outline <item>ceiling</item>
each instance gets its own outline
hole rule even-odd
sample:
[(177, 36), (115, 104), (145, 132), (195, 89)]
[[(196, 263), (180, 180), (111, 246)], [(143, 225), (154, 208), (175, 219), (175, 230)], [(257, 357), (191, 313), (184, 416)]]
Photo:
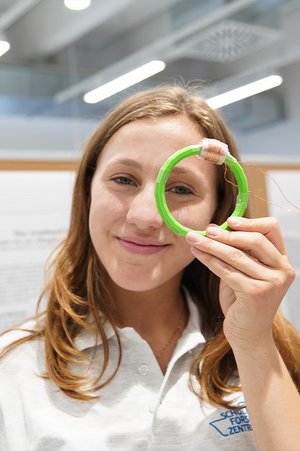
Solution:
[[(194, 86), (204, 95), (208, 97), (272, 73), (281, 73), (283, 77), (300, 64), (300, 0), (162, 0), (158, 1), (140, 0), (92, 0), (91, 6), (83, 11), (72, 11), (65, 8), (62, 0), (0, 0), (0, 31), (5, 32), (11, 44), (11, 50), (0, 58), (0, 116), (74, 117), (84, 120), (99, 118), (115, 105), (122, 98), (138, 90), (162, 84), (188, 84)], [(224, 108), (226, 114), (235, 126), (243, 130), (252, 129), (266, 123), (282, 120), (285, 116), (284, 86)], [(167, 65), (164, 71), (141, 83), (94, 105), (83, 103), (83, 94), (153, 59), (163, 59)]]

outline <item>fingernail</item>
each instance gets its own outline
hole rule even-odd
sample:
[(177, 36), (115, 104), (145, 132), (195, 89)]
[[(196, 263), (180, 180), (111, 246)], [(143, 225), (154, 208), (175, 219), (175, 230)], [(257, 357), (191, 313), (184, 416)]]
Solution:
[(239, 226), (241, 223), (241, 219), (238, 217), (229, 217), (227, 221), (229, 224), (230, 225), (235, 226)]
[(206, 231), (206, 232), (209, 236), (216, 237), (220, 236), (221, 234), (221, 232), (219, 228), (217, 227), (208, 227)]
[(202, 241), (203, 237), (199, 234), (191, 232), (189, 232), (186, 237), (188, 241), (192, 243), (197, 243), (198, 241), (198, 243)]

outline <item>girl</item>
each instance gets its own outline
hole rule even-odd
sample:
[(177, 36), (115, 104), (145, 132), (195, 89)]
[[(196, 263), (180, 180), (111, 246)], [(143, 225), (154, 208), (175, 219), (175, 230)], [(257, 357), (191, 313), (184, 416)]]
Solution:
[(0, 372), (0, 448), (4, 451), (62, 450), (66, 451), (145, 450), (248, 450), (297, 451), (300, 442), (299, 357), (299, 337), (288, 322), (276, 312), (294, 276), (278, 224), (273, 218), (229, 218), (230, 232), (215, 226), (226, 220), (235, 207), (236, 191), (232, 174), (224, 168), (194, 157), (182, 161), (172, 172), (168, 180), (166, 193), (169, 209), (179, 222), (192, 229), (207, 229), (205, 238), (190, 232), (185, 239), (174, 234), (163, 222), (156, 208), (154, 194), (156, 177), (161, 166), (176, 150), (201, 141), (202, 137), (215, 138), (227, 144), (233, 156), (238, 157), (234, 141), (219, 115), (200, 98), (191, 95), (184, 89), (166, 87), (137, 94), (122, 103), (106, 117), (89, 141), (79, 167), (75, 186), (69, 231), (53, 264), (50, 281), (40, 299), (47, 302), (46, 310), (20, 329), (5, 333), (1, 339), (2, 356)]

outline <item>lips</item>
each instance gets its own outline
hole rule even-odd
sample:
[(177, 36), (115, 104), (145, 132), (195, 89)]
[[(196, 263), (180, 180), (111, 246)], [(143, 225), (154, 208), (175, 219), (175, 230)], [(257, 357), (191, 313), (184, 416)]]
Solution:
[(117, 237), (119, 244), (126, 250), (132, 253), (142, 255), (149, 255), (157, 253), (169, 246), (169, 244), (164, 244), (152, 238), (146, 238), (126, 236), (127, 237)]

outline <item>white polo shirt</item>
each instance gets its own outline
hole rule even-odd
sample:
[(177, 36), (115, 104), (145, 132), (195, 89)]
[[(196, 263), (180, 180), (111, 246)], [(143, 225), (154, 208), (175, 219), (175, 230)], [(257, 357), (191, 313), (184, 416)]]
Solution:
[[(188, 387), (189, 368), (205, 342), (199, 328), (198, 310), (193, 302), (188, 297), (188, 305), (190, 312), (189, 321), (177, 345), (165, 375), (161, 371), (150, 346), (130, 327), (120, 329), (123, 353), (121, 365), (115, 377), (109, 384), (99, 391), (100, 399), (96, 401), (81, 401), (69, 398), (52, 382), (37, 375), (45, 370), (45, 360), (42, 340), (38, 339), (32, 340), (20, 346), (0, 361), (0, 451), (106, 451), (110, 450), (127, 451), (213, 451), (231, 450), (244, 451), (257, 450), (250, 422), (246, 409), (234, 411), (214, 407), (200, 402)], [(101, 366), (103, 353), (102, 344), (98, 343), (95, 350), (95, 337), (82, 332), (77, 338), (78, 347), (91, 356), (95, 352), (94, 365), (89, 369), (94, 376)], [(106, 333), (109, 339), (110, 351), (109, 371), (105, 375), (104, 379), (114, 370), (118, 355), (118, 349), (116, 337), (112, 327), (107, 325)], [(25, 333), (17, 331), (6, 334), (0, 340), (0, 348)], [(236, 398), (235, 404), (243, 403), (243, 395), (234, 394)]]

